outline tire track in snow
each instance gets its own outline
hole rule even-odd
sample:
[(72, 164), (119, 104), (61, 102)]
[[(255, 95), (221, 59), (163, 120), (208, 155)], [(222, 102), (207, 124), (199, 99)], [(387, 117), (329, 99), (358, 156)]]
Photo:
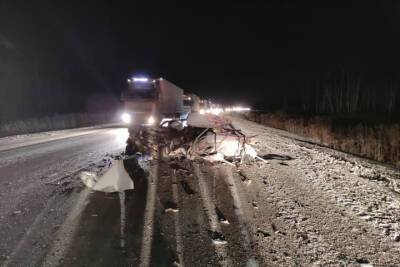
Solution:
[[(209, 220), (211, 231), (221, 233), (221, 229), (218, 218), (217, 214), (215, 212), (215, 205), (211, 201), (211, 196), (208, 191), (207, 186), (202, 173), (197, 163), (193, 164), (194, 169), (194, 173), (197, 178), (201, 195), (201, 198), (203, 202), (203, 207), (205, 208), (207, 216)], [(215, 250), (219, 257), (221, 266), (232, 266), (232, 261), (228, 255), (227, 250), (224, 244), (215, 244)]]
[(151, 253), (154, 231), (154, 221), (155, 209), (157, 194), (157, 190), (158, 174), (159, 164), (155, 160), (156, 164), (150, 168), (150, 173), (148, 183), (149, 184), (146, 202), (146, 210), (144, 218), (142, 244), (140, 256), (140, 262), (139, 266), (143, 267), (150, 266), (151, 260)]
[[(174, 217), (176, 241), (176, 249), (178, 256), (180, 266), (184, 267), (183, 256), (184, 251), (183, 246), (182, 236), (180, 222), (179, 216), (179, 212), (177, 213), (176, 213)], [(178, 187), (176, 175), (176, 170), (173, 170), (173, 172), (171, 175), (171, 179), (172, 183), (171, 184), (174, 203), (178, 204), (179, 202)]]
[[(222, 169), (220, 169), (220, 176), (224, 177), (225, 183), (233, 186), (229, 186), (230, 192), (233, 200), (233, 204), (235, 207), (234, 211), (237, 219), (239, 223), (239, 228), (242, 236), (244, 240), (243, 246), (247, 253), (251, 254), (252, 250), (251, 245), (251, 236), (249, 232), (249, 228), (248, 223), (244, 215), (240, 198), (235, 181), (232, 174), (232, 168), (228, 166), (222, 166)], [(258, 261), (252, 256), (246, 261), (246, 266), (259, 266)]]

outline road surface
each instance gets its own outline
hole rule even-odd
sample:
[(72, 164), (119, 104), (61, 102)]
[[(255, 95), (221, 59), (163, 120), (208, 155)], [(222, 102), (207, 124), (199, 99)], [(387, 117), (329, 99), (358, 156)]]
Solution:
[(171, 161), (156, 155), (147, 168), (145, 177), (135, 177), (135, 189), (121, 193), (104, 193), (89, 191), (79, 179), (83, 172), (101, 173), (108, 168), (112, 160), (124, 151), (127, 131), (121, 128), (105, 128), (77, 130), (55, 134), (0, 139), (0, 265), (9, 266), (224, 266), (324, 266), (328, 265), (365, 266), (400, 266), (400, 223), (399, 172), (395, 169), (303, 141), (299, 137), (238, 118), (233, 118), (234, 124), (252, 138), (252, 144), (266, 161), (244, 162), (239, 168), (229, 165), (187, 160)]

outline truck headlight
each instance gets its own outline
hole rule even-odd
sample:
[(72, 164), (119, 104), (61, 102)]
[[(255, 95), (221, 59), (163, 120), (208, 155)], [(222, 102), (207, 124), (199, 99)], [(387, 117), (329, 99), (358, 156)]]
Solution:
[(131, 115), (130, 115), (126, 113), (124, 113), (121, 117), (121, 118), (124, 123), (129, 124), (131, 121)]
[(151, 115), (148, 119), (147, 123), (148, 121), (148, 125), (149, 123), (151, 125), (155, 123), (155, 118), (152, 116)]

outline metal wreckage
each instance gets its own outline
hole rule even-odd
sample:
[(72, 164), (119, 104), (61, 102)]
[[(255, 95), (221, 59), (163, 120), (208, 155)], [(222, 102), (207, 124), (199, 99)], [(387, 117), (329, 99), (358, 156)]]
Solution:
[(193, 113), (188, 116), (187, 121), (167, 121), (162, 124), (160, 128), (148, 128), (130, 129), (130, 135), (127, 143), (126, 154), (129, 155), (139, 154), (144, 155), (149, 155), (153, 152), (157, 151), (157, 156), (166, 159), (174, 159), (205, 160), (211, 162), (223, 162), (234, 166), (244, 161), (257, 160), (265, 161), (260, 157), (258, 157), (256, 152), (250, 144), (251, 138), (246, 136), (240, 129), (235, 128), (229, 119), (211, 114), (205, 114)]
[(112, 192), (133, 189), (135, 180), (146, 168), (142, 166), (144, 162), (154, 160), (172, 160), (176, 159), (197, 160), (203, 160), (213, 163), (220, 162), (234, 166), (249, 160), (263, 160), (249, 144), (251, 140), (239, 129), (235, 128), (229, 119), (218, 115), (221, 108), (191, 93), (185, 93), (181, 88), (162, 78), (152, 79), (141, 77), (135, 77), (127, 80), (127, 88), (122, 95), (125, 112), (122, 116), (122, 120), (128, 125), (129, 136), (124, 157), (114, 165), (105, 173), (100, 175), (87, 176), (81, 179), (90, 188), (100, 191)]
[(124, 159), (116, 160), (109, 170), (100, 176), (86, 177), (81, 179), (86, 185), (94, 190), (106, 192), (118, 192), (131, 189), (134, 189), (134, 176), (143, 176), (144, 168), (142, 163), (157, 160), (163, 160), (179, 164), (182, 160), (197, 161), (206, 161), (212, 164), (228, 164), (232, 166), (238, 166), (243, 163), (249, 163), (256, 160), (265, 161), (263, 158), (259, 157), (254, 149), (251, 145), (251, 137), (247, 136), (239, 129), (235, 128), (229, 119), (211, 114), (203, 114), (193, 113), (188, 116), (187, 121), (170, 120), (163, 123), (158, 127), (144, 127), (130, 128)]

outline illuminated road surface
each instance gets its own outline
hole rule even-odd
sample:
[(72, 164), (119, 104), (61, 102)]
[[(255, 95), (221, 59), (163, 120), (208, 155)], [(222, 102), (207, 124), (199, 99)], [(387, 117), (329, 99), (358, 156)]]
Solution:
[(298, 137), (235, 117), (234, 124), (249, 136), (253, 136), (252, 145), (267, 162), (246, 162), (238, 168), (223, 164), (214, 164), (198, 161), (192, 162), (184, 160), (176, 161), (155, 157), (148, 167), (146, 178), (134, 177), (135, 189), (122, 194), (93, 192), (83, 186), (78, 175), (83, 171), (95, 171), (107, 169), (112, 157), (124, 151), (126, 130), (115, 128), (90, 130), (83, 134), (69, 133), (57, 140), (49, 140), (39, 144), (31, 144), (26, 140), (23, 146), (0, 141), (0, 147), (9, 147), (0, 154), (0, 264), (11, 266), (221, 266), (309, 266), (317, 265), (382, 266), (398, 265), (400, 261), (400, 204), (398, 183), (400, 175), (397, 170), (339, 152), (300, 141)]
[(106, 128), (104, 129), (91, 129), (63, 131), (45, 135), (41, 134), (8, 140), (0, 139), (0, 263), (19, 266), (38, 265), (43, 259), (68, 215), (73, 210), (80, 195), (87, 191), (83, 190), (77, 175), (83, 170), (100, 167), (105, 164), (101, 161), (111, 153), (120, 154), (125, 148), (125, 141), (127, 137), (127, 130), (120, 128)]

